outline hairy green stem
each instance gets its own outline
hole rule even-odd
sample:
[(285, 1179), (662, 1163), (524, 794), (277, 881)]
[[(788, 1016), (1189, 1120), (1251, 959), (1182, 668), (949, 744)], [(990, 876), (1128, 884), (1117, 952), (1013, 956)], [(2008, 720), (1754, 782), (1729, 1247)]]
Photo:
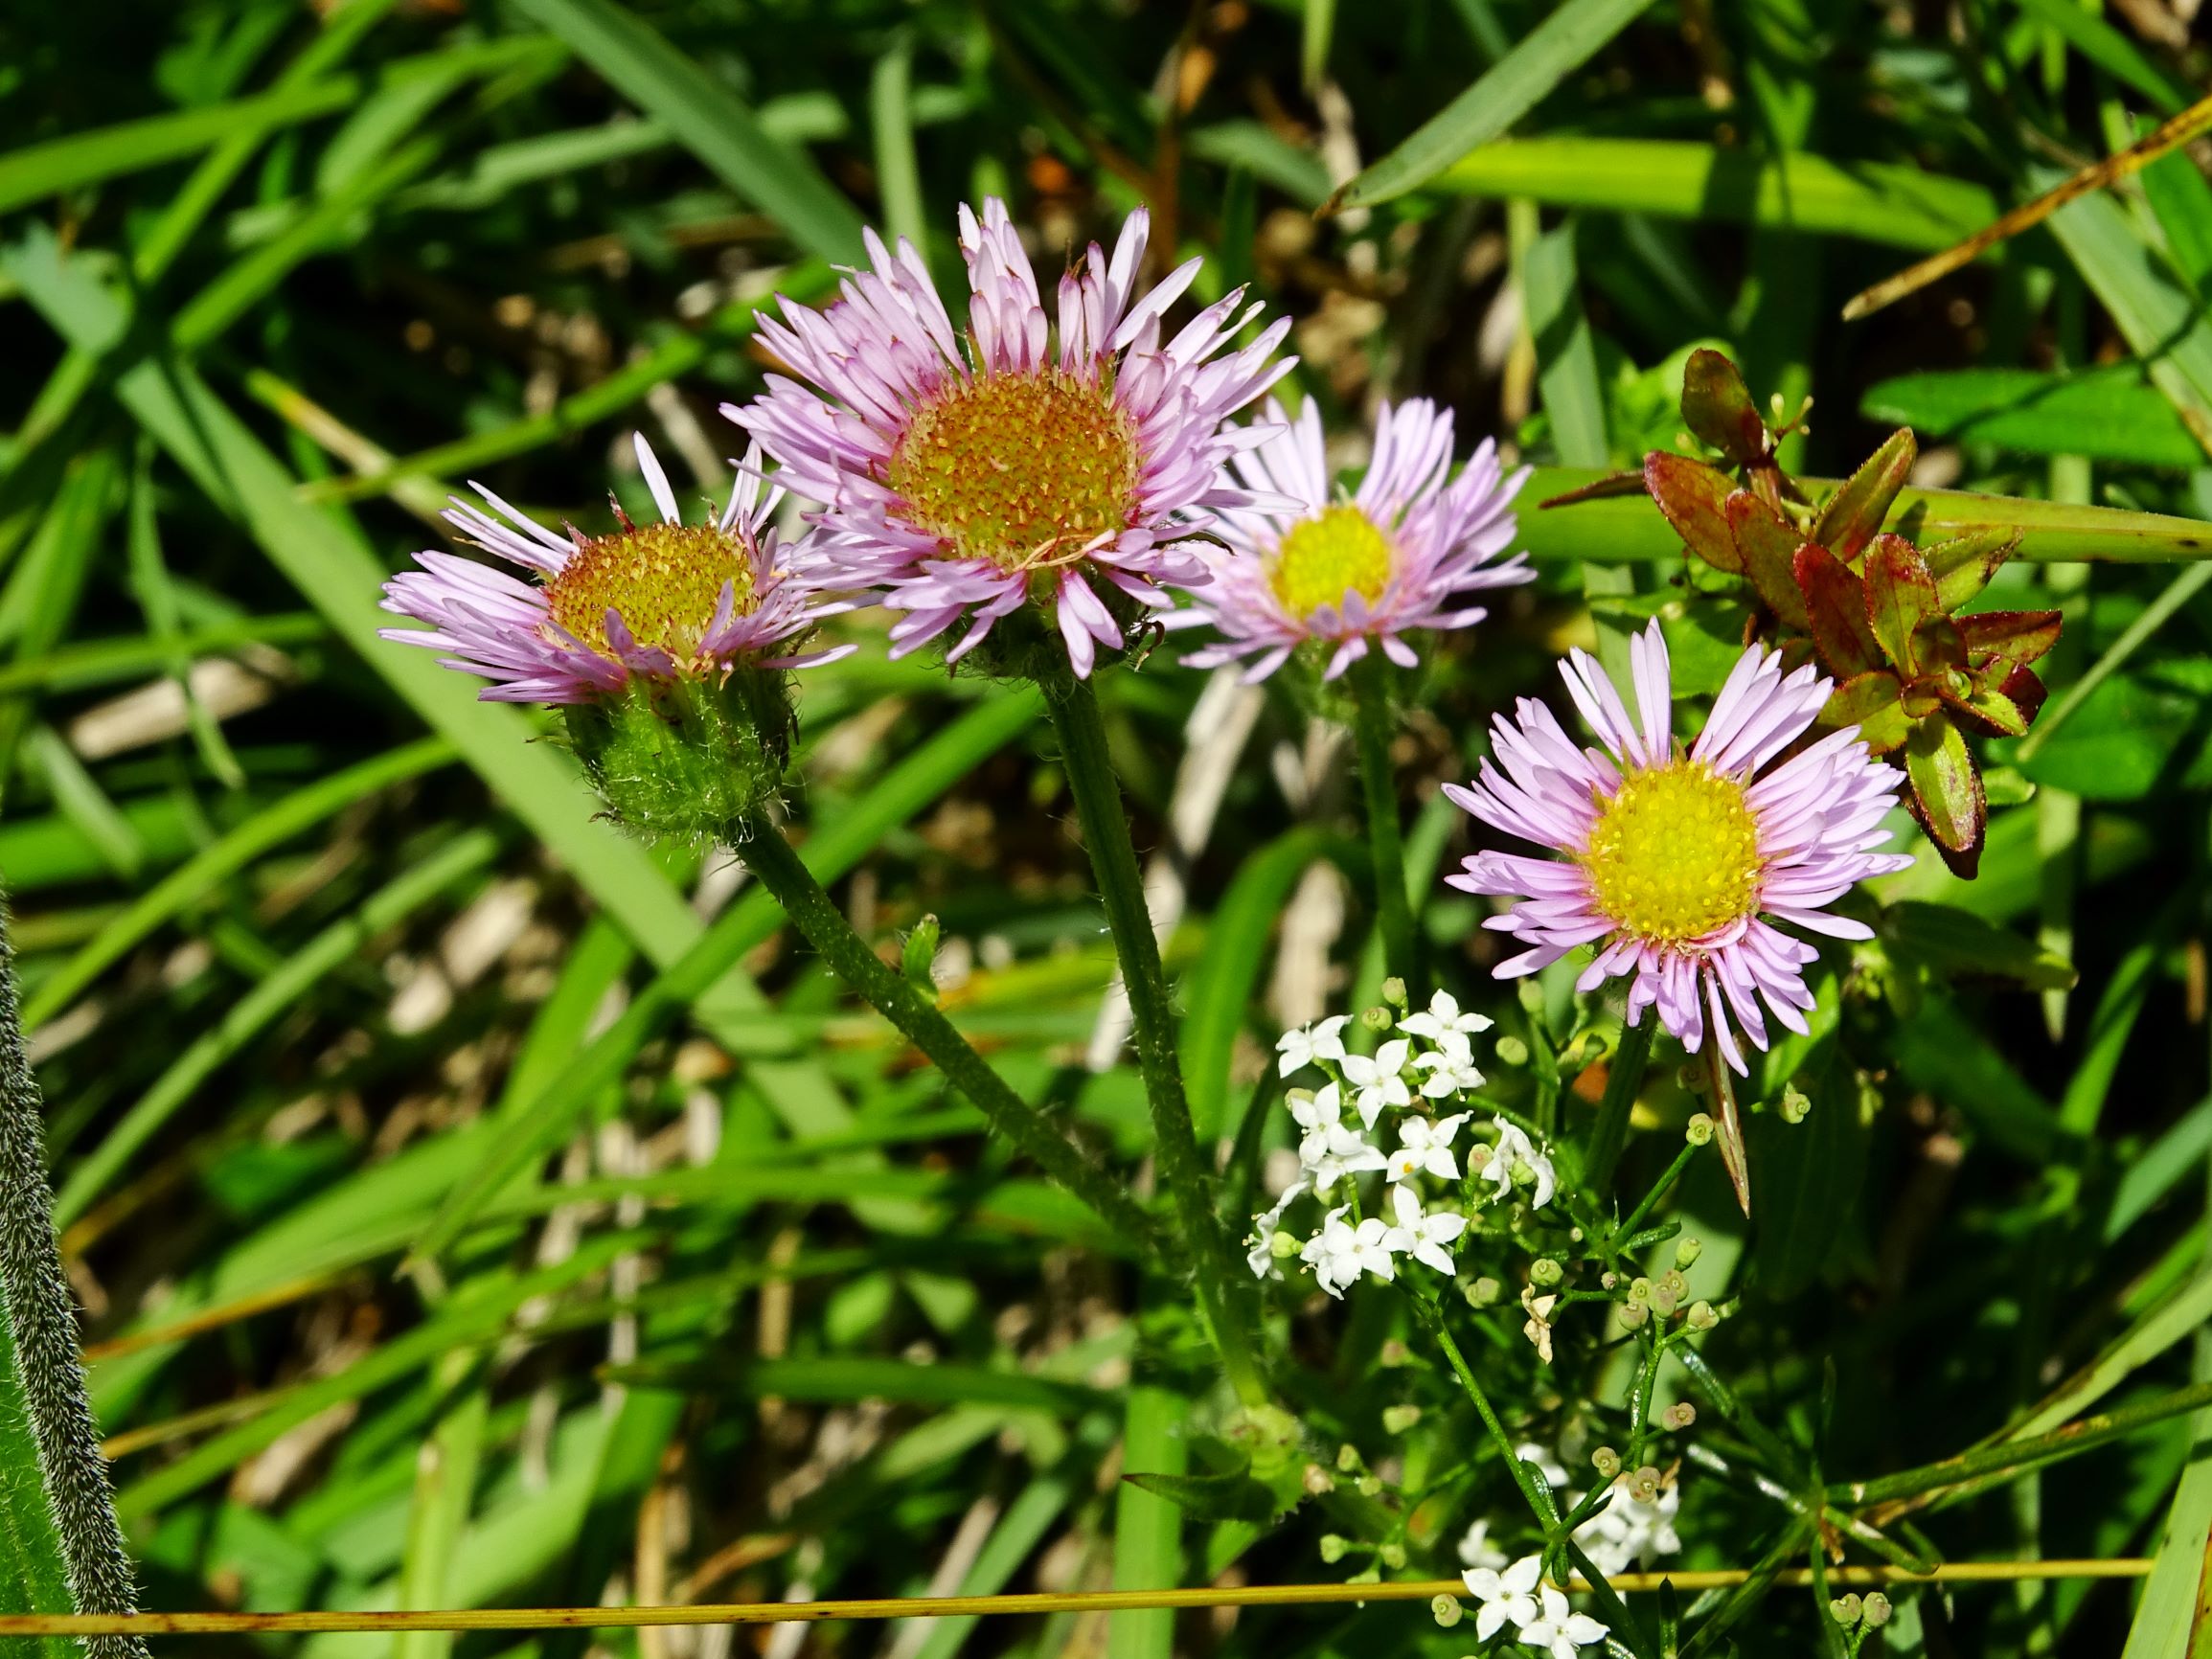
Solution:
[(1156, 1250), (1166, 1245), (1152, 1218), (1106, 1170), (1092, 1162), (1016, 1095), (929, 999), (869, 948), (776, 827), (756, 814), (739, 826), (736, 844), (746, 866), (834, 971), (921, 1050), (997, 1129), (1053, 1178), (1116, 1228)]
[(1607, 1084), (1585, 1158), (1585, 1184), (1601, 1203), (1625, 1147), (1631, 1111), (1646, 1072), (1656, 1027), (1656, 1008), (1646, 1010), (1642, 1019), (1626, 1023), (1608, 1072)]
[(1391, 729), (1385, 663), (1379, 655), (1373, 654), (1355, 666), (1351, 674), (1357, 766), (1361, 782), (1378, 913), (1387, 970), (1413, 985), (1418, 977), (1418, 941), (1407, 896), (1402, 830), (1390, 748)]
[[(11, 926), (4, 897), (0, 897), (0, 1291), (49, 1515), (74, 1607), (79, 1613), (125, 1614), (136, 1611), (136, 1579), (115, 1512), (110, 1484), (81, 1365), (76, 1303), (62, 1269), (45, 1165), (42, 1099), (23, 1047)], [(143, 1659), (146, 1645), (136, 1637), (86, 1637), (85, 1649), (95, 1659)], [(39, 1500), (19, 1486), (0, 1497), (7, 1505)]]
[(1174, 1205), (1192, 1265), (1197, 1298), (1233, 1388), (1247, 1407), (1267, 1402), (1268, 1393), (1249, 1343), (1244, 1303), (1230, 1287), (1226, 1240), (1214, 1205), (1210, 1176), (1199, 1155), (1180, 1068), (1175, 1021), (1126, 812), (1111, 763), (1103, 717), (1089, 682), (1061, 666), (1040, 679), (1120, 965), (1130, 1010), (1133, 1040), (1152, 1122), (1158, 1170)]

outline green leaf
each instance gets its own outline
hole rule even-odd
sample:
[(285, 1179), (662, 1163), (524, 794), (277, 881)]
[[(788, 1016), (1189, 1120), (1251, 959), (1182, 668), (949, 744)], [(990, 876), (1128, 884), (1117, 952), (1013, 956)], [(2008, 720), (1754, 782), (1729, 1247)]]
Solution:
[(1866, 617), (1873, 636), (1887, 660), (1908, 679), (1923, 668), (1917, 638), (1923, 625), (1943, 615), (1933, 580), (1917, 550), (1901, 536), (1881, 535), (1867, 547), (1864, 567)]
[(1333, 196), (1330, 206), (1340, 209), (1373, 205), (1403, 194), (1430, 181), (1463, 157), (1499, 136), (1608, 43), (1649, 6), (1651, 0), (1566, 0), (1548, 14), (1513, 51), (1392, 151), (1355, 177)]
[(2068, 373), (1995, 368), (1913, 374), (1878, 382), (1861, 397), (1860, 413), (1873, 420), (1904, 423), (1929, 437), (1995, 445), (2041, 457), (2070, 454), (2125, 465), (2190, 468), (2204, 466), (2204, 452), (2140, 363), (2123, 363)]
[(1436, 178), (1437, 189), (1491, 198), (1525, 197), (1548, 205), (1785, 228), (1811, 234), (1839, 235), (1891, 246), (1931, 251), (1950, 247), (1996, 216), (1995, 200), (1980, 187), (1903, 165), (1854, 162), (1849, 167), (1800, 152), (1764, 159), (1745, 149), (1676, 141), (1573, 138), (1528, 139), (1492, 144), (1459, 160)]
[(1905, 744), (1906, 771), (1925, 825), (1940, 849), (1966, 859), (1979, 849), (1987, 811), (1980, 778), (1961, 734), (1950, 720), (1938, 715), (1917, 720)]
[[(0, 1611), (51, 1614), (75, 1611), (65, 1577), (61, 1549), (45, 1493), (23, 1382), (7, 1320), (0, 1318)], [(80, 1649), (67, 1638), (18, 1639), (28, 1659), (77, 1659)]]
[[(1738, 551), (1726, 507), (1734, 487), (1726, 475), (1707, 464), (1666, 451), (1653, 451), (1644, 458), (1643, 477), (1650, 498), (1684, 545), (1713, 566), (1730, 574), (1744, 574), (1743, 557)], [(1585, 506), (1559, 510), (1564, 513), (1587, 511)]]
[(1122, 1477), (1127, 1484), (1167, 1500), (1195, 1520), (1213, 1522), (1231, 1520), (1265, 1522), (1273, 1515), (1276, 1506), (1272, 1491), (1244, 1471), (1203, 1474), (1133, 1473)]
[(1885, 669), (1876, 669), (1840, 682), (1823, 709), (1819, 722), (1829, 730), (1856, 725), (1875, 755), (1888, 754), (1905, 742), (1911, 726), (1900, 701), (1902, 689), (1894, 673)]
[(1885, 908), (1881, 930), (1893, 948), (1954, 977), (1997, 979), (2036, 989), (2065, 990), (2077, 984), (2078, 975), (2070, 962), (2018, 933), (1952, 906), (1918, 901), (1899, 901)]
[[(1181, 1510), (1173, 1502), (1127, 1478), (1139, 1473), (1182, 1477), (1187, 1467), (1189, 1401), (1160, 1386), (1139, 1383), (1129, 1388), (1122, 1447), (1125, 1475), (1115, 1500), (1113, 1588), (1119, 1590), (1170, 1588), (1177, 1582), (1182, 1568)], [(1174, 1614), (1170, 1609), (1111, 1614), (1108, 1626), (1107, 1659), (1168, 1659), (1173, 1650)]]
[(626, 97), (658, 119), (729, 187), (775, 219), (799, 246), (821, 258), (842, 263), (859, 263), (864, 255), (859, 216), (808, 157), (765, 133), (753, 110), (711, 76), (697, 59), (679, 51), (634, 12), (608, 0), (515, 0), (517, 10), (561, 39)]
[(1705, 347), (1692, 352), (1685, 363), (1681, 403), (1683, 421), (1699, 441), (1722, 452), (1732, 467), (1746, 468), (1764, 466), (1771, 460), (1771, 436), (1736, 363), (1722, 352)]
[(1822, 503), (1814, 524), (1813, 538), (1846, 564), (1856, 559), (1881, 528), (1898, 494), (1907, 481), (1917, 458), (1917, 447), (1912, 431), (1904, 428), (1892, 434), (1851, 477)]
[(2018, 552), (2022, 534), (2018, 529), (1987, 528), (1922, 548), (1923, 559), (1936, 582), (1939, 604), (1948, 613), (1954, 613), (1981, 593), (1999, 568)]
[(2100, 69), (2147, 99), (2163, 116), (2177, 115), (2194, 102), (2198, 94), (2186, 90), (2138, 51), (2132, 41), (2098, 15), (2070, 4), (2068, 0), (2016, 0), (2021, 11), (2044, 25)]

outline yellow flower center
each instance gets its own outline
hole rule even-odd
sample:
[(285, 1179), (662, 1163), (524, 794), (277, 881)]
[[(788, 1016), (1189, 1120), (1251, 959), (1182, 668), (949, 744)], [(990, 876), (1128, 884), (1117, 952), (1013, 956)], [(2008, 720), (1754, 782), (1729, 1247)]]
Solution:
[(752, 562), (741, 540), (713, 527), (654, 523), (584, 543), (545, 585), (552, 619), (596, 651), (609, 652), (604, 619), (613, 607), (640, 645), (666, 650), (680, 662), (691, 658), (717, 611), (723, 584), (732, 583), (739, 615), (752, 608)]
[(1761, 874), (1757, 822), (1743, 785), (1698, 761), (1680, 760), (1630, 774), (1611, 799), (1603, 804), (1583, 861), (1589, 874), (1593, 899), (1601, 915), (1642, 940), (1673, 943), (1694, 941), (1752, 913), (1758, 904)]
[(891, 455), (883, 481), (905, 501), (907, 522), (938, 538), (947, 556), (984, 558), (1009, 571), (1062, 560), (1101, 537), (1129, 528), (1137, 517), (1139, 457), (1132, 422), (1111, 400), (1109, 389), (1049, 371), (986, 375), (954, 387), (917, 414)]
[(1270, 580), (1277, 596), (1290, 615), (1305, 620), (1323, 606), (1341, 607), (1347, 594), (1356, 592), (1371, 604), (1380, 598), (1391, 576), (1391, 546), (1380, 529), (1357, 507), (1340, 505), (1328, 508), (1316, 518), (1300, 521), (1286, 534), (1276, 553)]

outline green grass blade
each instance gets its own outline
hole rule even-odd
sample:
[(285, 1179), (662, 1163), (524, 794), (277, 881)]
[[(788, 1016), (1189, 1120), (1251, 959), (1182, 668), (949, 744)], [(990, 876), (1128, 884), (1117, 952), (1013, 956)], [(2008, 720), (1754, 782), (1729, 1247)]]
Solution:
[[(1125, 1478), (1115, 1494), (1113, 1589), (1173, 1588), (1182, 1574), (1181, 1510), (1171, 1500), (1134, 1486)], [(1187, 1469), (1189, 1401), (1158, 1385), (1139, 1383), (1129, 1389), (1123, 1442), (1122, 1472), (1179, 1475)], [(1115, 1613), (1110, 1616), (1106, 1650), (1108, 1659), (1169, 1659), (1174, 1648), (1174, 1613), (1168, 1609)]]
[(799, 246), (823, 259), (855, 264), (863, 257), (860, 216), (805, 154), (768, 136), (750, 108), (638, 16), (607, 0), (516, 0), (517, 9), (568, 44), (579, 57), (638, 106), (666, 123), (678, 139), (733, 190), (774, 218)]
[(870, 84), (869, 107), (885, 239), (894, 245), (902, 238), (925, 254), (929, 245), (917, 154), (912, 101), (913, 38), (903, 34), (878, 60)]
[[(1074, 1493), (1074, 1482), (1065, 1475), (1048, 1474), (1032, 1481), (1000, 1516), (984, 1546), (954, 1593), (965, 1597), (1002, 1593), (1023, 1561), (1042, 1543), (1047, 1531), (1066, 1508)], [(928, 1633), (912, 1659), (955, 1659), (980, 1620), (970, 1617), (932, 1620)]]
[(1462, 157), (1497, 138), (1645, 11), (1651, 0), (1568, 0), (1551, 12), (1497, 64), (1395, 149), (1351, 180), (1334, 198), (1335, 207), (1352, 208), (1388, 201), (1430, 182)]
[(1971, 183), (1886, 163), (1840, 163), (1798, 152), (1764, 159), (1745, 151), (1679, 141), (1577, 138), (1526, 139), (1493, 144), (1465, 156), (1436, 177), (1435, 189), (1491, 198), (1527, 197), (1542, 204), (1785, 228), (1925, 251), (1947, 248), (1996, 216), (1990, 193)]
[(2083, 455), (2092, 460), (2192, 469), (2204, 465), (2205, 453), (2139, 364), (2119, 364), (2072, 373), (2000, 368), (1911, 374), (1877, 383), (1861, 398), (1860, 413), (1886, 425), (1910, 425), (1921, 438), (1994, 444), (2037, 456)]
[(2206, 449), (2212, 449), (2212, 325), (2206, 322), (2196, 300), (2167, 276), (2119, 203), (2108, 195), (2094, 194), (2078, 199), (2051, 216), (2048, 227), (2135, 352), (2146, 362), (2152, 379), (2172, 400), (2183, 423)]

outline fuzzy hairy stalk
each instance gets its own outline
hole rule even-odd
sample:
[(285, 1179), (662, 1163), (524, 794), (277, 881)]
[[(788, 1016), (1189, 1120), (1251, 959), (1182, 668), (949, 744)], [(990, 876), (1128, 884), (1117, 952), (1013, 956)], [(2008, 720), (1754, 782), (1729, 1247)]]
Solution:
[(1216, 1211), (1212, 1179), (1199, 1154), (1182, 1077), (1175, 1020), (1126, 811), (1109, 755), (1104, 720), (1091, 685), (1061, 663), (1039, 680), (1061, 749), (1062, 761), (1123, 974), (1130, 1010), (1132, 1034), (1154, 1132), (1154, 1152), (1161, 1180), (1169, 1190), (1191, 1259), (1195, 1293), (1229, 1380), (1245, 1407), (1266, 1404), (1268, 1392), (1250, 1346), (1245, 1303), (1233, 1288), (1225, 1236)]
[(1015, 1093), (928, 998), (900, 972), (883, 962), (855, 929), (775, 825), (757, 813), (738, 821), (731, 837), (744, 863), (835, 973), (920, 1049), (1007, 1139), (1110, 1225), (1138, 1243), (1159, 1251), (1165, 1243), (1152, 1218), (1110, 1172), (1093, 1162)]
[[(62, 1268), (45, 1164), (42, 1100), (23, 1045), (9, 909), (0, 894), (0, 1289), (48, 1509), (74, 1608), (81, 1613), (123, 1614), (137, 1610), (136, 1577), (123, 1539), (80, 1360), (77, 1306)], [(145, 1655), (145, 1645), (136, 1637), (107, 1636), (84, 1638), (85, 1650), (97, 1659)], [(18, 1489), (0, 1494), (0, 1503), (25, 1502), (29, 1496)]]

